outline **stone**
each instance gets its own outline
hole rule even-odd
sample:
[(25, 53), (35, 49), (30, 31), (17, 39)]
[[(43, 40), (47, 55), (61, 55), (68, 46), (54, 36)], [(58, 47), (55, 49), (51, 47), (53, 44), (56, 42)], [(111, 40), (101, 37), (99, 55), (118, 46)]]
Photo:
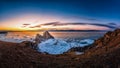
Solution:
[(36, 45), (37, 44), (44, 40), (43, 36), (42, 36), (39, 34), (37, 34), (35, 40)]
[(43, 41), (50, 39), (54, 39), (54, 37), (47, 31), (46, 30), (43, 34), (43, 36), (39, 34), (36, 34), (35, 41), (36, 46), (37, 45)]
[(54, 37), (47, 31), (46, 30), (43, 34), (44, 39), (54, 39)]

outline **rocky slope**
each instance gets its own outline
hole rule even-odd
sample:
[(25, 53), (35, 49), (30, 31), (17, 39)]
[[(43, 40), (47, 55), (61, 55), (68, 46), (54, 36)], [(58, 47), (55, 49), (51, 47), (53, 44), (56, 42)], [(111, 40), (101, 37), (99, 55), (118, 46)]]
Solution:
[(89, 59), (84, 63), (89, 64), (94, 63), (93, 66), (101, 66), (105, 68), (119, 68), (120, 66), (120, 29), (116, 29), (116, 30), (112, 32), (112, 31), (107, 32), (102, 38), (100, 38), (97, 40), (95, 42), (92, 46), (89, 47), (89, 49), (87, 49), (84, 55), (87, 59), (87, 57), (91, 58)]
[[(116, 30), (112, 32), (112, 31), (107, 32), (105, 35), (94, 42), (94, 44), (92, 44), (92, 46), (90, 46), (88, 50), (90, 52), (90, 51), (97, 51), (98, 50), (101, 49), (101, 51), (99, 51), (103, 53), (103, 50), (105, 50), (104, 52), (111, 51), (111, 50), (114, 50), (114, 48), (119, 48), (120, 47), (120, 29), (117, 29)], [(104, 49), (102, 50), (102, 49)]]
[(40, 67), (47, 68), (62, 68), (60, 67), (69, 68), (101, 68), (120, 68), (120, 36), (120, 29), (118, 29), (112, 32), (109, 32), (104, 35), (105, 36), (95, 41), (95, 43), (86, 49), (85, 54), (79, 55), (61, 54), (63, 55), (52, 55), (42, 54), (38, 52), (30, 47), (29, 48), (29, 43), (21, 42), (23, 43), (11, 43), (0, 41), (0, 68), (42, 68)]

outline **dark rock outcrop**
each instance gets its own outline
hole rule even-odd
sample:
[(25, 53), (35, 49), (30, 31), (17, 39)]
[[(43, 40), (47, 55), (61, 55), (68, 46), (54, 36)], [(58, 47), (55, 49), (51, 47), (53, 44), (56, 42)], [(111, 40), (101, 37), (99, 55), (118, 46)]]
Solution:
[(85, 46), (83, 47), (75, 47), (71, 48), (68, 52), (83, 52), (89, 48), (91, 46)]
[(37, 49), (37, 45), (40, 43), (42, 42), (40, 41), (44, 41), (48, 39), (55, 38), (47, 31), (46, 30), (43, 34), (43, 36), (39, 34), (36, 34), (36, 36), (34, 42), (28, 41), (24, 41), (20, 43), (23, 45), (23, 46), (32, 48), (36, 50)]
[(21, 41), (21, 46), (28, 47), (33, 48), (31, 49), (36, 49), (37, 48), (37, 44), (33, 43), (35, 42), (27, 41), (23, 41), (22, 43)]
[(42, 42), (40, 41), (44, 41), (49, 39), (53, 39), (54, 37), (47, 31), (46, 30), (43, 34), (43, 36), (39, 34), (37, 34), (35, 40), (35, 44), (38, 44)]
[(39, 34), (37, 34), (35, 40), (36, 44), (37, 44), (44, 40), (44, 37)]
[(45, 39), (49, 39), (54, 38), (48, 31), (45, 31), (43, 34), (43, 38)]

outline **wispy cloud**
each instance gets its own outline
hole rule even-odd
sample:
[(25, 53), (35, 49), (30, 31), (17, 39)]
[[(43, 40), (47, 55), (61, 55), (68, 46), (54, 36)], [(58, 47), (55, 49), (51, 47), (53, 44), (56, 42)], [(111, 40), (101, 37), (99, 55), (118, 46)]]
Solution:
[(104, 27), (111, 28), (116, 28), (116, 26), (112, 26), (117, 24), (113, 23), (105, 24), (91, 23), (63, 23), (57, 22), (53, 22), (51, 23), (41, 24), (44, 25), (48, 25), (57, 26), (70, 25), (84, 25), (82, 26), (87, 25), (92, 25)]
[(31, 25), (29, 24), (22, 24), (25, 25)]
[[(29, 26), (29, 28), (36, 28), (47, 29), (57, 29), (58, 30), (62, 28), (63, 29), (73, 29), (73, 30), (78, 28), (81, 29), (79, 28), (84, 29), (86, 30), (87, 28), (88, 30), (91, 29), (96, 29), (94, 30), (100, 29), (104, 29), (102, 30), (107, 29), (113, 29), (117, 28), (116, 24), (114, 23), (100, 24), (102, 23), (78, 23), (80, 22), (73, 23), (69, 23), (55, 22), (49, 22), (51, 23), (40, 24), (33, 26), (28, 25), (30, 24), (22, 24), (27, 27)], [(50, 26), (50, 27), (49, 28), (49, 26)], [(43, 27), (44, 27), (45, 28), (43, 28)]]
[(24, 25), (23, 23), (21, 27), (25, 28), (26, 27), (32, 24), (27, 24), (25, 23)]
[(34, 26), (29, 26), (29, 28), (40, 28), (41, 26), (42, 25), (38, 25)]

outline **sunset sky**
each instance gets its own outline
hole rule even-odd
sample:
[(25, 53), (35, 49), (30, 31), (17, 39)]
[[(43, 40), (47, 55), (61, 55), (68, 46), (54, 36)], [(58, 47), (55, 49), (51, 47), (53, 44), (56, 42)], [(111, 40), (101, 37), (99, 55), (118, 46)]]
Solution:
[(0, 31), (9, 30), (111, 30), (120, 27), (120, 0), (4, 0), (0, 0)]

